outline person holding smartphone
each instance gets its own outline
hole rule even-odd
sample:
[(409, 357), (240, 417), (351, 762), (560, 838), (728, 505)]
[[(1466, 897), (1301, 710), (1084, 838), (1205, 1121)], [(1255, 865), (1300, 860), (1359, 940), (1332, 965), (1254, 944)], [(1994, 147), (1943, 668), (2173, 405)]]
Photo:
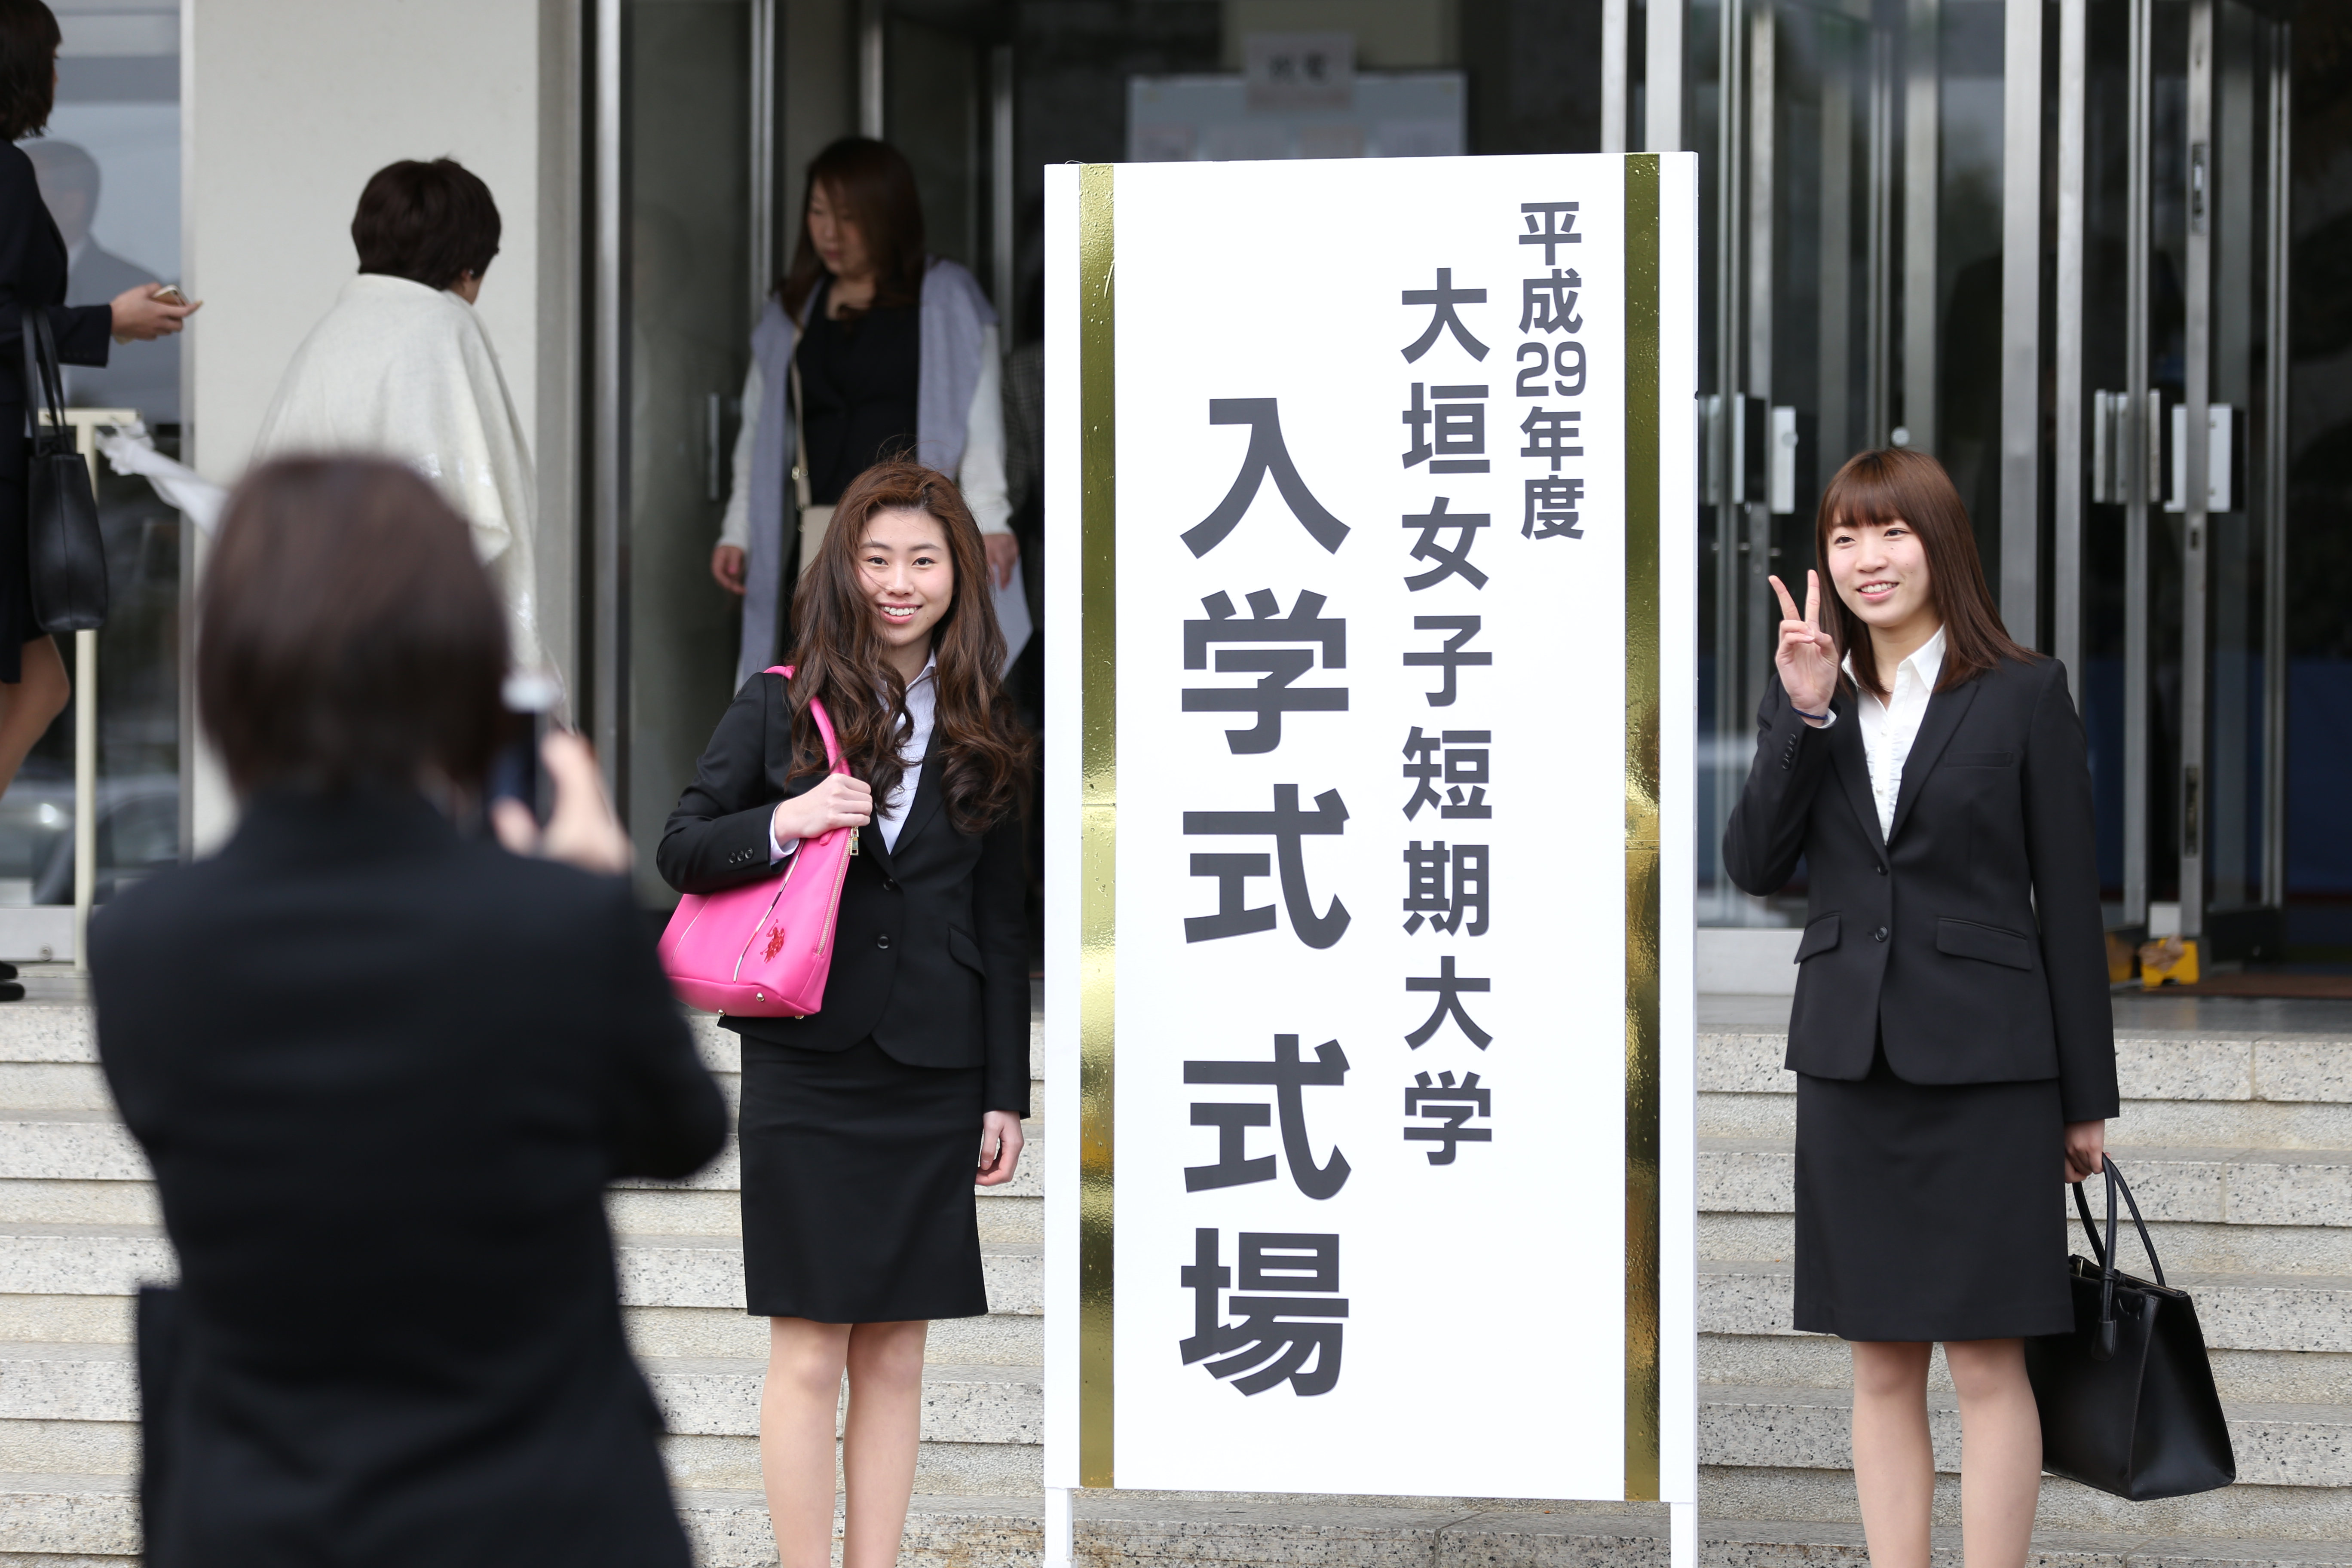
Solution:
[(1758, 752), (1722, 843), (1727, 874), (1751, 895), (1777, 891), (1805, 860), (1809, 901), (1785, 1064), (1797, 1074), (1794, 1328), (1853, 1342), (1854, 1474), (1874, 1568), (1927, 1568), (1935, 1474), (1925, 1394), (1932, 1349), (1943, 1342), (1963, 1425), (1962, 1524), (1969, 1568), (2019, 1568), (2030, 1546), (2041, 1468), (2040, 1420), (2023, 1362), (2022, 1338), (2072, 1331), (2063, 1211), (2051, 1180), (2081, 1180), (2101, 1170), (2105, 1121), (2119, 1107), (2084, 737), (2061, 667), (2011, 640), (1986, 584), (1967, 513), (1943, 468), (1924, 453), (1897, 448), (1856, 455), (1831, 480), (1816, 514), (1816, 554), (1833, 589), (1825, 605), (1813, 571), (1801, 615), (1785, 584), (1771, 579), (1783, 610), (1774, 673), (1759, 707)]

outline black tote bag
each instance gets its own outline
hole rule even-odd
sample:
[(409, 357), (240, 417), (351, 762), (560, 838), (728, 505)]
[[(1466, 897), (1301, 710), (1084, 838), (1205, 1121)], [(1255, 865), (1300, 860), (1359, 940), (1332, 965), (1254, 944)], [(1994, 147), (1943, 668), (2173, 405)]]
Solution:
[[(2113, 1161), (2105, 1162), (2107, 1226), (2104, 1247), (2081, 1184), (2073, 1184), (2074, 1198), (2096, 1262), (2073, 1256), (2068, 1263), (2075, 1326), (2071, 1333), (2025, 1339), (2025, 1357), (2042, 1428), (2044, 1469), (2102, 1491), (2135, 1501), (2189, 1495), (2231, 1485), (2235, 1479), (2233, 1449), (2193, 1304), (2187, 1292), (2168, 1288), (2136, 1202)], [(2158, 1280), (2151, 1285), (2116, 1269), (2116, 1197), (2120, 1188)]]
[[(30, 598), (37, 624), (46, 632), (58, 634), (97, 629), (105, 623), (110, 606), (109, 583), (99, 515), (89, 466), (77, 448), (73, 430), (63, 423), (63, 380), (47, 311), (29, 305), (22, 310), (25, 383), (30, 447), (27, 483), (27, 531)], [(37, 412), (46, 406), (54, 423), (42, 423)]]

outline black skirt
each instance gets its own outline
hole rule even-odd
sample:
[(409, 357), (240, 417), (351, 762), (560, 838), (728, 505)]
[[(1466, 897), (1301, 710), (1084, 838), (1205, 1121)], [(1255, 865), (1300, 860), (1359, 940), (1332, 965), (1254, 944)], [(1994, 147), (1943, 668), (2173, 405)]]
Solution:
[(1919, 1086), (1895, 1077), (1881, 1050), (1860, 1082), (1799, 1076), (1795, 1154), (1795, 1329), (1857, 1341), (1920, 1342), (2000, 1339), (2069, 1331), (2074, 1324), (2066, 1268), (2063, 1123), (2058, 1081)]
[(982, 1068), (913, 1068), (892, 1059), (869, 1037), (843, 1051), (815, 1051), (745, 1038), (740, 1117), (741, 1224), (748, 1310), (755, 1316), (795, 1317), (833, 1324), (984, 1316), (988, 1310), (978, 1237), (974, 1181), (983, 1111)]

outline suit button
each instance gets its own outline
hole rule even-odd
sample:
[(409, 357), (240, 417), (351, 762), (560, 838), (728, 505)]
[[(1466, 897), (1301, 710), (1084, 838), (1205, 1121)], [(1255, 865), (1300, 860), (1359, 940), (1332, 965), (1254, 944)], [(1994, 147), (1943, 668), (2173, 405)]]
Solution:
[(1876, 863), (1874, 867), (1874, 871), (1879, 875), (1884, 876), (1887, 874), (1885, 867), (1884, 863)]
[(1883, 943), (1888, 939), (1889, 933), (1888, 928), (1881, 925), (1873, 931), (1873, 940)]
[(898, 891), (899, 886), (894, 879), (886, 877), (883, 885), (886, 890)]
[(876, 942), (877, 949), (887, 950), (891, 944), (889, 937), (886, 932), (877, 935)]

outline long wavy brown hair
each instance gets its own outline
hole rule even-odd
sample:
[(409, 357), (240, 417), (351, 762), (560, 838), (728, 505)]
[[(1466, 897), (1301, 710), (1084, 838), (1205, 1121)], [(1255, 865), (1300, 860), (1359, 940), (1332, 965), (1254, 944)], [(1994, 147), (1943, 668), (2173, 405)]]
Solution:
[(1946, 646), (1936, 690), (1948, 691), (2006, 659), (2034, 663), (2041, 656), (2011, 639), (1987, 583), (1968, 513), (1946, 471), (1933, 457), (1906, 447), (1865, 451), (1849, 458), (1826, 487), (1817, 513), (1815, 553), (1828, 589), (1826, 624), (1851, 664), (1854, 683), (1885, 700), (1889, 688), (1881, 679), (1867, 626), (1836, 592), (1828, 569), (1830, 534), (1836, 528), (1903, 521), (1916, 531), (1929, 571), (1929, 596), (1942, 622)]
[(800, 581), (793, 602), (793, 676), (787, 684), (793, 722), (793, 779), (817, 777), (829, 764), (807, 704), (821, 697), (849, 768), (873, 788), (877, 809), (900, 784), (906, 765), (900, 752), (911, 733), (904, 681), (887, 659), (857, 557), (868, 520), (880, 511), (902, 510), (925, 512), (944, 524), (954, 582), (950, 608), (933, 629), (935, 719), (929, 759), (910, 759), (939, 769), (950, 816), (960, 832), (980, 834), (1025, 809), (1034, 743), (1002, 685), (1007, 646), (995, 616), (980, 531), (951, 479), (917, 462), (894, 458), (859, 474), (842, 495), (818, 553)]

